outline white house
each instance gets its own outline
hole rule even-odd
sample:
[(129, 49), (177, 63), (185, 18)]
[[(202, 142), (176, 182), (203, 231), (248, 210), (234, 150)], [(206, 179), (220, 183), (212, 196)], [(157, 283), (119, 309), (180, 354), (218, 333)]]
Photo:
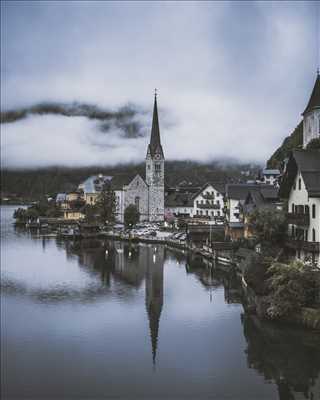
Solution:
[(281, 187), (281, 193), (282, 197), (288, 198), (288, 233), (289, 239), (287, 244), (288, 248), (292, 249), (297, 259), (313, 261), (320, 269), (320, 260), (319, 256), (320, 250), (320, 150), (315, 150), (311, 151), (297, 150), (292, 152), (288, 162), (286, 172)]
[(204, 217), (208, 219), (219, 221), (224, 219), (224, 203), (225, 185), (222, 183), (207, 183), (193, 196), (192, 200), (193, 204), (192, 215), (193, 217), (198, 218)]

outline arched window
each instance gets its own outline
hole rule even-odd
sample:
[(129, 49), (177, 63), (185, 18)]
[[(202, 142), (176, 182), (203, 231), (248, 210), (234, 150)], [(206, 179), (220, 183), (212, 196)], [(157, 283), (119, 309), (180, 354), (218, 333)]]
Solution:
[(307, 205), (305, 205), (305, 214), (308, 215), (309, 215), (309, 206)]
[(305, 241), (308, 241), (308, 230), (305, 230)]
[(314, 203), (312, 206), (312, 218), (316, 218), (316, 206)]
[(292, 213), (296, 212), (295, 211), (295, 206), (293, 202), (291, 208), (292, 209)]
[(138, 211), (139, 211), (139, 207), (140, 203), (139, 205), (140, 201), (140, 199), (137, 195), (137, 197), (135, 197), (135, 205)]
[(301, 178), (299, 178), (298, 185), (298, 189), (301, 190)]
[(316, 240), (316, 233), (314, 227), (312, 230), (312, 241), (315, 242)]

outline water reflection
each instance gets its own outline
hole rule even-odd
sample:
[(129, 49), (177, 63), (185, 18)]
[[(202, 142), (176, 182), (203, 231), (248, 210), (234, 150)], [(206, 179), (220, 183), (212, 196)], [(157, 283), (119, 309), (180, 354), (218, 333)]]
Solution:
[(249, 368), (254, 368), (268, 380), (276, 383), (280, 400), (290, 400), (303, 398), (312, 400), (320, 398), (320, 338), (318, 334), (304, 331), (290, 327), (281, 326), (268, 322), (262, 322), (255, 317), (243, 314), (242, 319), (244, 334), (247, 341), (247, 347), (246, 351)]
[[(13, 397), (46, 398), (49, 391), (56, 398), (104, 398), (108, 397), (130, 398), (133, 391), (136, 398), (204, 398), (242, 400), (282, 400), (319, 399), (320, 351), (319, 335), (259, 321), (253, 317), (244, 314), (241, 305), (241, 289), (237, 276), (202, 258), (166, 247), (105, 241), (95, 250), (81, 248), (76, 251), (71, 241), (61, 241), (9, 228), (2, 229), (3, 267), (1, 271), (1, 287), (3, 295), (5, 329), (3, 337), (5, 354), (3, 359), (8, 371), (5, 376), (6, 392)], [(58, 369), (46, 360), (54, 359)], [(28, 321), (25, 325), (19, 320)]]

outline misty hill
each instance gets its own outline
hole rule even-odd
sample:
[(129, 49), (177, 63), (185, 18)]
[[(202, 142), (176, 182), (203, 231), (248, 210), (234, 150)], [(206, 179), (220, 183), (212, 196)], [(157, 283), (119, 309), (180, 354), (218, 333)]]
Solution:
[(280, 168), (281, 170), (281, 165), (284, 159), (289, 156), (290, 151), (294, 149), (301, 148), (303, 143), (303, 121), (301, 121), (291, 134), (287, 137), (286, 137), (281, 145), (273, 154), (267, 162), (267, 168)]
[[(120, 165), (113, 167), (84, 167), (78, 168), (54, 167), (34, 170), (10, 170), (6, 169), (2, 170), (2, 196), (13, 195), (29, 199), (36, 199), (43, 195), (54, 195), (59, 192), (64, 192), (76, 189), (79, 183), (85, 180), (88, 176), (102, 173), (106, 175), (128, 174), (134, 174), (138, 173), (144, 176), (145, 164), (132, 164)], [(175, 185), (182, 181), (190, 182), (194, 185), (201, 185), (209, 181), (238, 182), (253, 178), (259, 173), (260, 166), (248, 164), (213, 162), (204, 164), (191, 161), (167, 161), (165, 165), (166, 185)]]

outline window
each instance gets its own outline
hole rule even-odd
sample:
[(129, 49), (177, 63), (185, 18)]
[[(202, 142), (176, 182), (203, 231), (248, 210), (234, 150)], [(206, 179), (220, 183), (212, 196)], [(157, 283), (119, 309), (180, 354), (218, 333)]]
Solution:
[(212, 216), (214, 216), (214, 212), (212, 210), (211, 215)]
[(305, 241), (308, 241), (308, 230), (306, 230), (305, 233)]
[(220, 211), (218, 211), (217, 214), (217, 216), (220, 216)]
[(155, 169), (156, 171), (160, 171), (161, 169), (161, 165), (158, 163), (155, 164)]
[(301, 178), (299, 178), (298, 183), (298, 189), (301, 190)]
[(296, 190), (296, 181), (295, 181), (293, 186), (293, 190)]
[(316, 233), (314, 227), (312, 230), (312, 241), (315, 242), (316, 240)]
[(135, 197), (135, 205), (138, 211), (139, 211), (139, 207), (140, 199), (137, 195), (137, 197)]
[(295, 210), (295, 208), (294, 203), (293, 202), (291, 208), (293, 214)]
[(305, 211), (304, 211), (306, 215), (309, 215), (309, 206), (307, 205), (305, 205)]
[(208, 210), (206, 210), (206, 214), (208, 217)]
[(312, 218), (316, 218), (316, 206), (314, 203), (312, 206)]
[(295, 235), (295, 228), (293, 224), (291, 227), (291, 234), (293, 238)]

